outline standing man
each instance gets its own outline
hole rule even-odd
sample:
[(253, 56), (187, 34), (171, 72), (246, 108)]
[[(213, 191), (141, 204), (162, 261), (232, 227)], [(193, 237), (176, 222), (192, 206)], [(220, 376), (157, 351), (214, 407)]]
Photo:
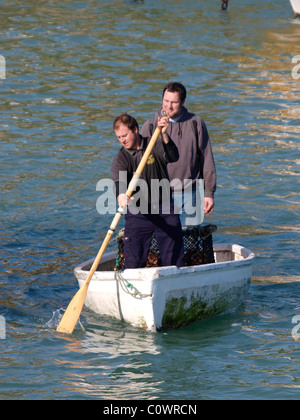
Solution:
[[(165, 112), (169, 115), (169, 125), (166, 132), (172, 139), (178, 148), (179, 158), (177, 161), (168, 164), (168, 173), (171, 181), (181, 180), (181, 187), (185, 193), (183, 197), (180, 193), (179, 198), (185, 201), (176, 204), (180, 211), (182, 211), (182, 225), (202, 223), (199, 214), (203, 213), (203, 209), (196, 208), (196, 219), (187, 216), (191, 213), (186, 208), (191, 209), (191, 204), (186, 198), (192, 198), (194, 204), (199, 205), (199, 200), (197, 200), (198, 189), (197, 183), (201, 185), (202, 179), (204, 186), (204, 203), (200, 203), (204, 208), (204, 214), (208, 215), (212, 213), (214, 208), (214, 195), (216, 188), (216, 170), (210, 141), (207, 129), (203, 120), (198, 116), (189, 112), (185, 106), (186, 92), (185, 88), (181, 83), (171, 82), (164, 87), (162, 98), (162, 105), (155, 115), (154, 119), (148, 120), (142, 128), (141, 133), (144, 136), (150, 136), (153, 131), (156, 127), (160, 116)], [(192, 190), (192, 194), (185, 194), (188, 189)], [(193, 223), (188, 223), (188, 220), (193, 220)], [(174, 197), (179, 195), (174, 193)]]
[[(161, 261), (163, 266), (175, 265), (179, 267), (185, 265), (182, 228), (178, 214), (174, 214), (174, 207), (166, 167), (169, 162), (175, 162), (178, 158), (178, 149), (166, 133), (169, 124), (167, 117), (158, 118), (157, 124), (162, 128), (162, 132), (155, 145), (142, 173), (142, 177), (138, 185), (139, 189), (130, 199), (126, 194), (127, 188), (135, 172), (152, 136), (142, 137), (139, 133), (138, 123), (131, 115), (123, 114), (115, 119), (113, 126), (116, 135), (122, 146), (112, 163), (111, 171), (116, 190), (116, 194), (119, 206), (128, 205), (125, 217), (124, 248), (124, 269), (145, 267), (153, 234), (155, 235), (159, 250)], [(157, 181), (156, 188), (153, 188), (153, 180)]]

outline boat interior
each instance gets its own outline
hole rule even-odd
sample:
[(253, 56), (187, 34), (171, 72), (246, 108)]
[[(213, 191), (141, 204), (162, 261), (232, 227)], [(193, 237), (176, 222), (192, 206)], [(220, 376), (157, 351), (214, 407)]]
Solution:
[[(214, 259), (213, 263), (217, 263), (243, 260), (249, 256), (248, 250), (244, 248), (237, 245), (227, 244), (217, 244), (214, 248)], [(117, 269), (118, 251), (116, 250), (110, 252), (104, 256), (98, 267), (96, 271), (116, 271)], [(92, 265), (93, 260), (88, 260), (82, 267), (82, 271), (89, 271)], [(144, 268), (150, 268), (150, 266)], [(198, 265), (197, 263), (193, 265)], [(158, 266), (154, 265), (153, 267)]]
[[(214, 225), (187, 227), (183, 229), (186, 266), (196, 266), (206, 264), (243, 260), (249, 256), (249, 251), (239, 245), (225, 244), (221, 244), (213, 245), (213, 234), (218, 228)], [(121, 230), (117, 238), (118, 248), (114, 251), (109, 252), (104, 255), (96, 271), (120, 271), (124, 269), (124, 242), (123, 244), (124, 231)], [(159, 251), (156, 241), (154, 234), (149, 252), (148, 259), (145, 268), (158, 267), (162, 266), (159, 255)], [(89, 260), (80, 268), (84, 271), (89, 271), (94, 260)]]

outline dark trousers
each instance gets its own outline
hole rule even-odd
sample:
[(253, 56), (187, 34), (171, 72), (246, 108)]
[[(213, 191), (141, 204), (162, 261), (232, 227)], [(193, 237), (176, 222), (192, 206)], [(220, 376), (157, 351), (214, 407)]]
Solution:
[(170, 214), (166, 215), (144, 214), (139, 213), (135, 215), (128, 212), (125, 217), (126, 221), (125, 225), (124, 240), (124, 253), (125, 263), (124, 268), (138, 268), (145, 267), (152, 238), (154, 232), (160, 253), (161, 261), (163, 266), (175, 265), (180, 267), (185, 265), (182, 230), (180, 220), (178, 214)]

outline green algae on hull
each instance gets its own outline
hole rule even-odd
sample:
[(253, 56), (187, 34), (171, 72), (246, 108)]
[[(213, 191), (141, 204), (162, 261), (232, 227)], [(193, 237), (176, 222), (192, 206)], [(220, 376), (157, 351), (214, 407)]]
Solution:
[[(243, 301), (247, 294), (250, 283), (250, 278), (244, 283), (244, 287), (234, 287), (222, 292), (222, 294), (219, 293), (219, 285), (213, 285), (211, 291), (215, 298), (210, 300), (208, 289), (203, 293), (204, 289), (203, 287), (201, 295), (193, 292), (188, 296), (173, 296), (166, 300), (166, 303), (162, 319), (162, 324), (160, 330), (169, 329), (174, 329), (191, 323), (198, 320), (215, 316), (237, 306)], [(218, 293), (219, 297), (217, 299), (216, 297)]]
[(225, 303), (223, 299), (220, 299), (211, 306), (208, 305), (208, 303), (199, 297), (196, 297), (192, 294), (189, 300), (184, 296), (177, 298), (173, 297), (166, 302), (166, 304), (162, 320), (162, 325), (161, 329), (174, 329), (182, 326), (187, 325), (197, 320), (214, 316), (225, 311), (227, 307), (226, 301)]

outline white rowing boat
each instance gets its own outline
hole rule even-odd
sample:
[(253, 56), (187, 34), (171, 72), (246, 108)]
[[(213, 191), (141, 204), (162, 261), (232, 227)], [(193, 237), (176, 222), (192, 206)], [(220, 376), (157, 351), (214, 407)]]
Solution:
[(291, 5), (295, 16), (300, 16), (300, 0), (290, 0)]
[[(254, 255), (251, 251), (241, 246), (227, 243), (229, 244), (214, 244), (215, 263), (197, 265), (179, 268), (174, 266), (164, 267), (154, 267), (138, 269), (128, 269), (121, 272), (113, 270), (116, 264), (116, 251), (109, 252), (103, 256), (102, 261), (93, 276), (88, 289), (85, 303), (88, 308), (100, 315), (108, 315), (127, 322), (135, 326), (152, 331), (157, 331), (180, 327), (200, 319), (210, 317), (238, 307), (246, 298), (251, 280)], [(87, 260), (75, 268), (74, 272), (81, 288), (87, 277), (93, 260)]]

